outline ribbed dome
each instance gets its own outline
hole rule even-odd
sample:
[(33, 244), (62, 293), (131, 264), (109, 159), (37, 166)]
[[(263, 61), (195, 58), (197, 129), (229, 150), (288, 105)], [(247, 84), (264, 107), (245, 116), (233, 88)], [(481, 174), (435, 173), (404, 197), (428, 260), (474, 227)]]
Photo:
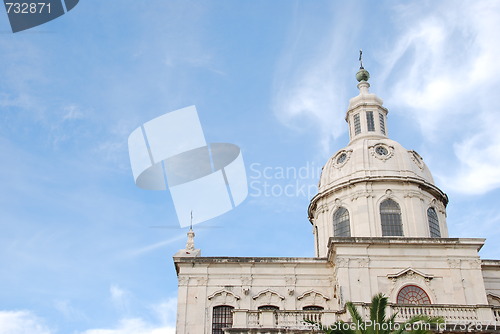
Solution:
[(419, 183), (423, 182), (430, 185), (434, 185), (434, 180), (429, 170), (418, 153), (406, 149), (397, 142), (387, 138), (359, 138), (346, 147), (340, 150), (330, 158), (324, 166), (320, 180), (319, 193), (322, 193), (330, 189), (335, 188), (344, 184), (351, 184), (362, 179), (366, 181), (367, 178), (375, 180), (413, 180)]

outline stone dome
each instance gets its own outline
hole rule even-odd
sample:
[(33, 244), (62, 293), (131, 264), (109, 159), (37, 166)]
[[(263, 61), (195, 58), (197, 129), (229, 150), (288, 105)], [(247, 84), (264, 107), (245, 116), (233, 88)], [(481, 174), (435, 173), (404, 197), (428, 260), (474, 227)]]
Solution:
[(387, 115), (389, 110), (384, 107), (382, 99), (369, 91), (370, 84), (365, 80), (358, 82), (359, 94), (350, 99), (345, 119), (348, 125), (350, 140), (349, 144), (335, 153), (327, 162), (323, 168), (317, 194), (312, 198), (308, 210), (308, 215), (315, 237), (317, 256), (326, 256), (330, 238), (359, 237), (403, 237), (407, 238), (438, 237), (447, 237), (446, 210), (448, 199), (445, 193), (435, 186), (431, 172), (417, 152), (405, 149), (402, 145), (388, 137)]
[(388, 138), (365, 138), (357, 139), (344, 148), (335, 153), (327, 162), (323, 168), (319, 185), (319, 193), (321, 193), (361, 181), (393, 180), (406, 181), (413, 181), (433, 187), (434, 181), (430, 171), (419, 154), (414, 151), (405, 149), (402, 145), (395, 141)]

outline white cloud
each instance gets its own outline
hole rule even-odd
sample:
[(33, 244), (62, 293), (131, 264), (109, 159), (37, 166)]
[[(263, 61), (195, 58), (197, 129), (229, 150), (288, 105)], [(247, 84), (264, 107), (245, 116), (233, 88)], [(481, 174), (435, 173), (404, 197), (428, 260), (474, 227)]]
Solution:
[(459, 142), (454, 145), (454, 151), (460, 162), (460, 167), (457, 174), (448, 176), (446, 174), (441, 176), (451, 188), (457, 191), (473, 194), (480, 194), (500, 187), (500, 132), (496, 129), (496, 125), (495, 115), (483, 113), (480, 118), (482, 121), (478, 133), (472, 136), (464, 138)]
[[(150, 307), (153, 315), (157, 320), (154, 324), (147, 322), (141, 318), (125, 318), (120, 320), (118, 325), (114, 328), (108, 329), (90, 329), (83, 332), (80, 334), (175, 334), (175, 328), (176, 310), (177, 302), (176, 298), (170, 298)], [(117, 299), (121, 299), (126, 292), (118, 288), (113, 291)]]
[(129, 318), (127, 319), (122, 319), (116, 328), (112, 329), (91, 329), (83, 332), (80, 334), (175, 334), (175, 327), (171, 326), (161, 326), (159, 327), (148, 324), (143, 320), (139, 318)]
[(175, 242), (184, 238), (186, 238), (186, 234), (182, 233), (164, 241), (159, 242), (149, 245), (135, 249), (133, 249), (127, 252), (124, 252), (125, 257), (135, 257), (143, 255), (152, 251), (154, 251), (164, 247)]
[[(316, 26), (316, 15), (312, 13), (304, 13), (301, 9), (297, 9), (298, 17), (294, 23), (295, 29), (290, 33), (291, 38), (287, 45), (279, 62), (279, 67), (274, 80), (274, 95), (273, 108), (276, 115), (282, 123), (298, 131), (312, 130), (318, 133), (323, 154), (330, 153), (330, 142), (345, 132), (347, 128), (343, 119), (347, 99), (342, 82), (339, 78), (344, 76), (346, 69), (343, 65), (345, 58), (342, 50), (349, 49), (352, 43), (352, 36), (357, 33), (357, 25), (353, 25), (349, 15), (356, 12), (355, 4), (347, 3), (341, 7), (339, 3), (331, 15), (332, 25), (329, 30), (324, 31), (324, 26)], [(311, 40), (312, 35), (318, 38)], [(314, 29), (320, 29), (315, 34)]]
[(439, 2), (429, 2), (423, 5), (414, 3), (397, 7), (396, 14), (397, 28), (401, 29), (401, 34), (397, 37), (395, 46), (382, 55), (384, 68), (380, 81), (384, 81), (381, 85), (390, 91), (388, 103), (393, 110), (403, 110), (411, 115), (419, 124), (428, 145), (443, 143), (448, 147), (453, 147), (457, 164), (445, 166), (446, 170), (433, 169), (437, 178), (445, 187), (462, 193), (479, 194), (500, 187), (500, 175), (499, 164), (500, 140), (494, 115), (500, 112), (495, 100), (500, 88), (500, 63), (496, 59), (500, 53), (500, 45), (495, 27), (500, 19), (500, 3), (493, 1), (456, 2), (452, 1)]
[(31, 312), (22, 310), (24, 311), (0, 311), (0, 333), (5, 334), (50, 334), (55, 333), (47, 327), (42, 319), (37, 316)]
[(175, 324), (176, 320), (177, 304), (177, 298), (170, 298), (151, 307), (153, 312), (160, 321), (160, 323), (165, 324)]
[[(395, 33), (392, 46), (386, 42), (390, 39), (379, 42), (378, 54), (372, 54), (380, 62), (381, 67), (371, 81), (376, 85), (378, 94), (385, 99), (392, 112), (404, 112), (414, 118), (423, 133), (424, 145), (433, 147), (427, 161), (442, 159), (443, 154), (434, 146), (438, 143), (448, 149), (453, 147), (455, 163), (432, 168), (438, 182), (445, 188), (463, 193), (480, 194), (500, 187), (500, 175), (498, 153), (500, 149), (500, 140), (494, 115), (500, 112), (495, 100), (500, 88), (500, 63), (497, 59), (500, 52), (499, 35), (494, 28), (500, 20), (500, 3), (496, 1), (484, 1), (456, 2), (450, 0), (437, 3), (432, 1), (400, 4), (393, 7), (391, 32)], [(286, 46), (275, 79), (274, 112), (282, 123), (299, 131), (314, 131), (318, 133), (323, 154), (331, 154), (330, 143), (347, 129), (343, 119), (348, 96), (344, 93), (344, 86), (339, 78), (346, 72), (356, 70), (344, 65), (345, 49), (349, 50), (358, 31), (343, 18), (351, 18), (346, 13), (354, 11), (353, 7), (345, 6), (332, 15), (332, 26), (313, 41), (309, 40), (314, 22), (302, 19), (295, 23), (296, 28), (291, 35), (295, 37)]]
[(69, 300), (56, 300), (54, 303), (54, 307), (60, 312), (64, 315), (65, 318), (71, 321), (86, 320), (88, 320), (88, 317), (80, 310), (73, 306)]
[(62, 109), (66, 112), (63, 116), (63, 121), (70, 120), (76, 120), (84, 118), (84, 113), (78, 105), (74, 104), (71, 104), (66, 106)]
[(113, 304), (118, 311), (122, 313), (128, 313), (129, 309), (129, 302), (130, 294), (127, 290), (122, 289), (118, 286), (114, 284), (110, 286), (110, 290), (111, 300)]
[[(108, 328), (100, 328), (88, 329), (78, 334), (175, 334), (175, 325), (177, 302), (176, 298), (170, 298), (149, 307), (153, 321), (147, 321), (140, 317), (126, 317), (121, 319), (116, 326)], [(30, 311), (23, 310), (21, 311), (0, 311), (0, 334), (54, 334), (57, 332), (51, 329), (45, 324), (45, 320), (37, 316)], [(112, 286), (110, 290), (113, 300), (121, 301), (129, 295), (128, 292), (116, 286)], [(56, 303), (56, 308), (64, 313), (68, 311), (74, 320), (75, 317), (75, 308), (65, 301)], [(77, 317), (81, 316), (81, 312), (77, 312)]]

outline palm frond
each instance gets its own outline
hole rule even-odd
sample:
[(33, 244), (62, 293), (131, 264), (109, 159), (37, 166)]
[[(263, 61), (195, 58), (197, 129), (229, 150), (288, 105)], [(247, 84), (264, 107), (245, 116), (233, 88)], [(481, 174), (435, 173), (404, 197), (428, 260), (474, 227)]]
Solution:
[(356, 307), (352, 302), (347, 302), (346, 305), (346, 307), (351, 316), (353, 322), (358, 323), (363, 323), (364, 321), (363, 317), (359, 314), (359, 312)]

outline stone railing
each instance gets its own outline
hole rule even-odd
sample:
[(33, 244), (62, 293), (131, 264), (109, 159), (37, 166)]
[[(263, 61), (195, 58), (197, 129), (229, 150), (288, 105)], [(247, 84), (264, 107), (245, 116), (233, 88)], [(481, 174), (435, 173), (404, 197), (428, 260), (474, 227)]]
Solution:
[(450, 322), (478, 321), (477, 307), (469, 306), (441, 305), (407, 305), (409, 306), (391, 305), (391, 315), (397, 312), (396, 321), (403, 322), (408, 320), (416, 316), (421, 315), (432, 317), (442, 317), (445, 321)]
[(493, 307), (492, 309), (493, 313), (494, 321), (499, 324), (500, 324), (500, 307)]
[[(429, 305), (407, 305), (389, 304), (388, 310), (388, 316), (392, 316), (393, 314), (397, 313), (395, 320), (398, 322), (404, 322), (416, 316), (422, 315), (430, 317), (442, 317), (446, 323), (465, 323), (469, 322), (498, 323), (500, 326), (500, 308), (497, 308), (486, 305), (482, 306), (452, 305), (435, 304)], [(357, 306), (360, 311), (361, 315), (367, 319), (369, 318), (369, 304), (358, 304)]]
[[(347, 312), (324, 311), (284, 310), (251, 310), (237, 309), (233, 311), (233, 328), (273, 328), (296, 329), (304, 329), (306, 322), (320, 323), (325, 325), (329, 325), (339, 320), (350, 321), (350, 317)], [(404, 322), (418, 315), (425, 315), (431, 317), (441, 317), (449, 324), (473, 323), (494, 324), (500, 326), (500, 307), (494, 307), (486, 305), (482, 306), (452, 305), (406, 305), (388, 304), (387, 315), (390, 316), (397, 313), (395, 320), (398, 322)], [(356, 305), (362, 317), (369, 320), (369, 304), (360, 304)]]
[(307, 322), (322, 323), (334, 323), (337, 319), (336, 312), (330, 311), (314, 311), (292, 310), (288, 311), (284, 310), (260, 310), (256, 311), (244, 310), (233, 310), (233, 328), (305, 328), (304, 324)]

